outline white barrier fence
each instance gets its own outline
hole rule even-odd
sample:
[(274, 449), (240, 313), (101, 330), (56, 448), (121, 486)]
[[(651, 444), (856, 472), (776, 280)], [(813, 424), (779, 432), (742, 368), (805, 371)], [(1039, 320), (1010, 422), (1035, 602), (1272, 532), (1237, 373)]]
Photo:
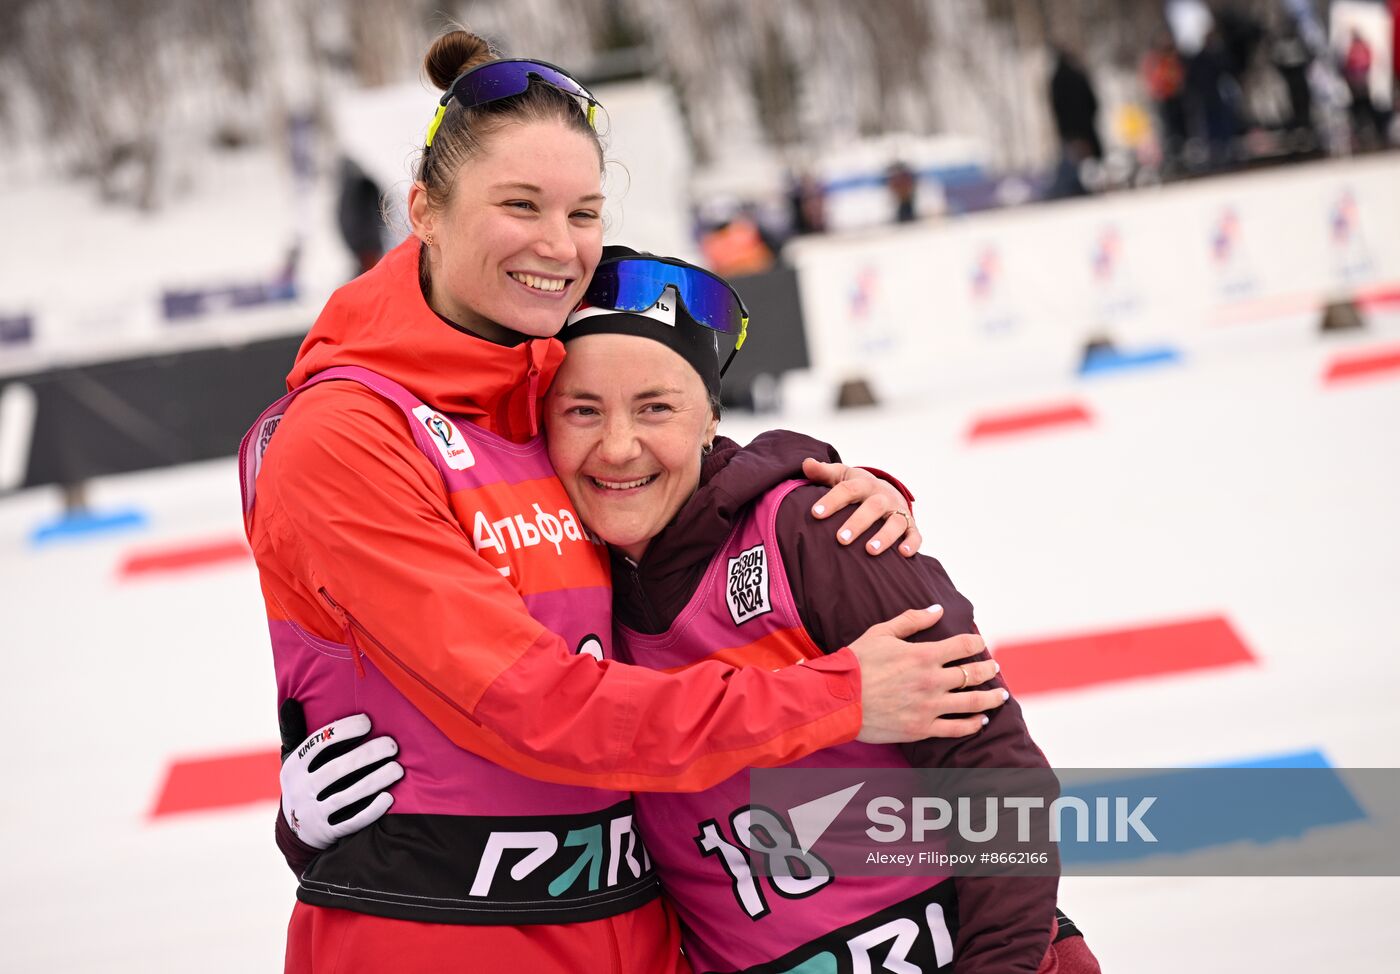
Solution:
[(859, 235), (800, 239), (787, 252), (797, 269), (814, 377), (831, 387), (849, 378), (867, 378), (879, 392), (898, 396), (964, 389), (986, 380), (1065, 376), (1078, 368), (1086, 340), (1103, 335), (1125, 350), (1164, 345), (1187, 354), (1249, 332), (1298, 326), (1329, 300), (1400, 288), (1400, 157), (1390, 156), (1289, 167), (1123, 194), (980, 214), (945, 222), (888, 228)]

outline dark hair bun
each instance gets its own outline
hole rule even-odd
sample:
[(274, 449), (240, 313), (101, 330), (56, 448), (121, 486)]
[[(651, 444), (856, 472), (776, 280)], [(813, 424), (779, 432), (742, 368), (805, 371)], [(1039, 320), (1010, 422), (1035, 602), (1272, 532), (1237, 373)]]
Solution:
[(488, 41), (480, 36), (464, 30), (455, 30), (440, 36), (433, 42), (424, 59), (424, 70), (435, 87), (445, 92), (458, 76), (468, 70), (498, 58)]

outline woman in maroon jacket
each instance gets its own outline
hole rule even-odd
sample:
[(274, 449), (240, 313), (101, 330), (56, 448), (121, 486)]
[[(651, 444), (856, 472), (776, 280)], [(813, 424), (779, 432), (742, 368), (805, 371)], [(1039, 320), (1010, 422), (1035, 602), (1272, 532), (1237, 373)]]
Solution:
[[(822, 750), (800, 764), (858, 767), (1047, 768), (976, 633), (971, 606), (933, 558), (879, 559), (825, 541), (830, 528), (810, 515), (819, 498), (803, 476), (804, 458), (836, 459), (828, 446), (796, 433), (764, 433), (746, 448), (716, 435), (720, 374), (717, 334), (726, 331), (742, 342), (747, 321), (737, 294), (707, 272), (675, 261), (615, 253), (601, 263), (582, 305), (560, 334), (569, 351), (546, 405), (550, 457), (583, 522), (612, 548), (617, 652), (633, 663), (669, 669), (720, 656), (734, 665), (778, 666), (830, 652), (874, 621), (912, 605), (942, 605), (942, 619), (914, 639), (966, 641), (942, 691), (967, 699), (966, 712), (987, 694), (1008, 698), (973, 735), (935, 738), (904, 747), (852, 744)], [(827, 955), (858, 961), (887, 952), (923, 971), (998, 972), (1096, 969), (1080, 937), (1047, 950), (1057, 931), (1054, 878), (824, 877), (819, 859), (799, 894), (745, 874), (744, 832), (756, 826), (746, 772), (697, 795), (636, 795), (638, 819), (664, 886), (682, 918), (687, 952), (697, 970), (792, 970)], [(779, 816), (761, 826), (771, 833), (786, 828)]]

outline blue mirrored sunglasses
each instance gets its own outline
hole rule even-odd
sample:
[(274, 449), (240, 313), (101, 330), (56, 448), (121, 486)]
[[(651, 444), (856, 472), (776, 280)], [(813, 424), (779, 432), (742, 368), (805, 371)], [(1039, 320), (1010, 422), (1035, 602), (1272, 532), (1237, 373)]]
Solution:
[(737, 338), (735, 346), (721, 370), (722, 376), (746, 339), (749, 314), (737, 291), (725, 280), (707, 270), (674, 259), (648, 256), (627, 256), (606, 260), (599, 264), (582, 300), (589, 306), (628, 312), (642, 312), (654, 306), (668, 286), (674, 287), (688, 317), (697, 323), (714, 331)]
[(586, 116), (590, 126), (596, 127), (596, 114), (599, 102), (591, 93), (563, 69), (546, 62), (528, 59), (501, 59), (478, 66), (458, 76), (441, 99), (438, 110), (428, 130), (425, 147), (430, 148), (450, 102), (455, 98), (467, 109), (524, 93), (533, 78), (586, 102)]

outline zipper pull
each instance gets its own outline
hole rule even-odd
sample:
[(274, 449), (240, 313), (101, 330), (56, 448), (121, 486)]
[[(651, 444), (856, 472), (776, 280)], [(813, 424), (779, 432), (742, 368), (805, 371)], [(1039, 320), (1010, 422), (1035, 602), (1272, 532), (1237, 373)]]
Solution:
[(344, 628), (345, 640), (352, 653), (352, 662), (357, 678), (362, 679), (366, 676), (362, 660), (363, 654), (355, 636), (353, 627), (346, 621)]
[(528, 350), (527, 354), (529, 365), (527, 374), (528, 380), (528, 391), (527, 406), (529, 415), (530, 433), (532, 438), (539, 435), (539, 425), (537, 411), (539, 377), (541, 373), (536, 356), (536, 347), (540, 342), (533, 340), (528, 343)]
[(318, 591), (342, 626), (343, 636), (343, 641), (351, 650), (352, 662), (357, 678), (364, 678), (365, 672), (362, 661), (363, 653), (356, 638), (353, 626), (347, 614), (323, 586)]

